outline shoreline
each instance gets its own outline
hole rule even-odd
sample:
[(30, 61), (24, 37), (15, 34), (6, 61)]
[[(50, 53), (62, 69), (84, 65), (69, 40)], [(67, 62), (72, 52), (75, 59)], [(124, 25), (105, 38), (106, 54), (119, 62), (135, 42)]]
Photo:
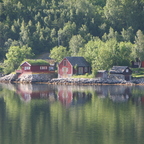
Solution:
[(130, 81), (122, 80), (124, 79), (110, 78), (78, 78), (55, 78), (51, 77), (48, 75), (43, 74), (39, 75), (38, 74), (24, 75), (23, 77), (19, 78), (15, 75), (17, 74), (11, 74), (0, 78), (0, 83), (24, 83), (22, 84), (31, 83), (47, 84), (52, 85), (132, 85), (144, 85), (144, 78), (135, 78)]

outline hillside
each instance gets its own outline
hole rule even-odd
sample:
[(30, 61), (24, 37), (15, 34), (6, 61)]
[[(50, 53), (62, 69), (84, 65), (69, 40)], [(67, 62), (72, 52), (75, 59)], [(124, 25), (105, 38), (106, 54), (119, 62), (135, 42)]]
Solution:
[[(137, 0), (133, 1), (129, 0), (125, 1), (121, 0), (117, 1), (118, 0), (0, 0), (0, 61), (4, 61), (6, 59), (10, 59), (5, 55), (10, 51), (10, 47), (17, 46), (20, 48), (25, 47), (31, 48), (33, 54), (37, 55), (45, 53), (50, 53), (53, 48), (62, 47), (60, 50), (53, 52), (58, 54), (54, 56), (55, 60), (58, 56), (84, 56), (94, 67), (98, 67), (98, 69), (107, 69), (113, 65), (122, 65), (124, 64), (129, 65), (131, 60), (132, 60), (138, 57), (141, 61), (144, 54), (144, 25), (143, 27), (144, 19), (144, 0)], [(108, 65), (104, 63), (107, 61)], [(14, 70), (16, 67), (14, 64)], [(95, 65), (96, 61), (98, 63)]]

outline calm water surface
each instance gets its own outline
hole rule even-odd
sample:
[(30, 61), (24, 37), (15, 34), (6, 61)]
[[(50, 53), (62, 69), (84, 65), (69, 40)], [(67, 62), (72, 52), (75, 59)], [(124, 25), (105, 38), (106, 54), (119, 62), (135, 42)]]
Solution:
[(144, 86), (52, 86), (41, 84), (42, 85), (36, 84), (33, 85), (29, 84), (24, 85), (20, 84), (0, 84), (0, 144), (143, 144), (144, 142)]

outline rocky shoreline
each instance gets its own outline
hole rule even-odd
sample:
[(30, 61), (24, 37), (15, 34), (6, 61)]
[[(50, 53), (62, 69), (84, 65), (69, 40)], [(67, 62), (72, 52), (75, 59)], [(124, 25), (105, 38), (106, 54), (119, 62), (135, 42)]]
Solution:
[(113, 85), (144, 85), (144, 78), (136, 79), (137, 78), (130, 80), (132, 81), (127, 81), (122, 79), (112, 78), (105, 78), (107, 79), (99, 78), (90, 78), (92, 79), (84, 78), (52, 78), (55, 76), (51, 74), (28, 74), (22, 75), (22, 76), (18, 78), (16, 74), (10, 74), (0, 78), (0, 82), (3, 83), (41, 83), (57, 85), (106, 85), (110, 84)]

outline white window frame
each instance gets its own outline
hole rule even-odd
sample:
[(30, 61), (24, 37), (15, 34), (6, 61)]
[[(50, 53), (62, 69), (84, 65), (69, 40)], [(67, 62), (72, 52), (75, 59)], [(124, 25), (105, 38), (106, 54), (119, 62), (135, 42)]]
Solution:
[(24, 70), (30, 70), (30, 66), (26, 66), (25, 65)]
[(47, 66), (40, 66), (40, 70), (47, 70)]

